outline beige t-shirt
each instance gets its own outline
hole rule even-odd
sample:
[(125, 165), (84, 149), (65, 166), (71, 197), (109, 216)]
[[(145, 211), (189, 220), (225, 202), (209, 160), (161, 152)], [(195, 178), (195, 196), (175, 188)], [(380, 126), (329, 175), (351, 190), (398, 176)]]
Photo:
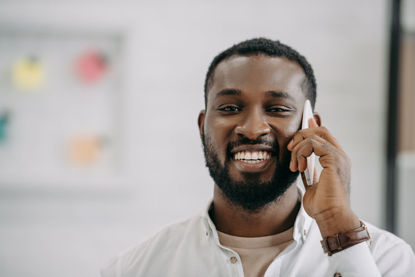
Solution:
[(242, 260), (242, 264), (245, 277), (253, 277), (264, 276), (266, 270), (271, 263), (275, 258), (278, 255), (293, 241), (293, 227), (283, 232), (275, 235), (260, 237), (238, 237), (223, 233), (218, 231), (219, 239), (222, 245), (231, 249), (237, 252)]

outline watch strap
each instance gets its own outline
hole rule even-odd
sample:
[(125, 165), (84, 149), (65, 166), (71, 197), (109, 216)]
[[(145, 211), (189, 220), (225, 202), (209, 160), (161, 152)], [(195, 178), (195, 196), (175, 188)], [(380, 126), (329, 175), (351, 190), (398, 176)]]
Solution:
[(348, 231), (324, 238), (321, 242), (324, 252), (330, 256), (334, 254), (350, 247), (359, 243), (370, 240), (370, 236), (367, 229), (366, 225), (360, 220), (361, 225), (358, 227)]

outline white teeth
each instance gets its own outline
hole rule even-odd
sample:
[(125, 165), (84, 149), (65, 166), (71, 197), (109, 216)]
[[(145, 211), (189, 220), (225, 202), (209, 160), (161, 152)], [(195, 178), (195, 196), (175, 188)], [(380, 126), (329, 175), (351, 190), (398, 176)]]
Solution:
[(269, 153), (265, 151), (242, 151), (234, 154), (234, 159), (238, 160), (242, 160), (246, 162), (253, 163), (264, 160), (266, 160), (270, 159), (271, 156), (270, 153)]
[(251, 160), (251, 152), (247, 152), (246, 150), (244, 159), (249, 160)]

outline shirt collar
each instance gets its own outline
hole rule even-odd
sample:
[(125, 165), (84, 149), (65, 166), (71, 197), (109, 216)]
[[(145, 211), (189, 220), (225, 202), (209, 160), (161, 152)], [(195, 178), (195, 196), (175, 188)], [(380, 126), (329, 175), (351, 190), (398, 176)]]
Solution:
[[(293, 239), (298, 242), (304, 241), (309, 231), (312, 222), (312, 218), (307, 214), (304, 208), (302, 200), (305, 192), (302, 181), (296, 181), (296, 185), (300, 195), (301, 201), (301, 206), (296, 218), (294, 225), (293, 235)], [(213, 208), (213, 201), (210, 201), (208, 205), (203, 214), (204, 224), (204, 231), (208, 236), (211, 235), (214, 237), (217, 242), (219, 242), (218, 234), (215, 226), (209, 215), (210, 212)]]

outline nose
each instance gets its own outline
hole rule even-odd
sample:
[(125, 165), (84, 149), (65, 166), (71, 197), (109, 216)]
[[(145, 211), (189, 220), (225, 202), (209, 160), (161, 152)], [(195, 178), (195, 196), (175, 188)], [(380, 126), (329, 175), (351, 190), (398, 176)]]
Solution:
[(266, 122), (266, 116), (260, 111), (256, 110), (251, 112), (246, 115), (240, 123), (235, 129), (235, 131), (238, 135), (246, 137), (251, 140), (255, 140), (262, 136), (270, 133), (271, 129), (270, 125)]

